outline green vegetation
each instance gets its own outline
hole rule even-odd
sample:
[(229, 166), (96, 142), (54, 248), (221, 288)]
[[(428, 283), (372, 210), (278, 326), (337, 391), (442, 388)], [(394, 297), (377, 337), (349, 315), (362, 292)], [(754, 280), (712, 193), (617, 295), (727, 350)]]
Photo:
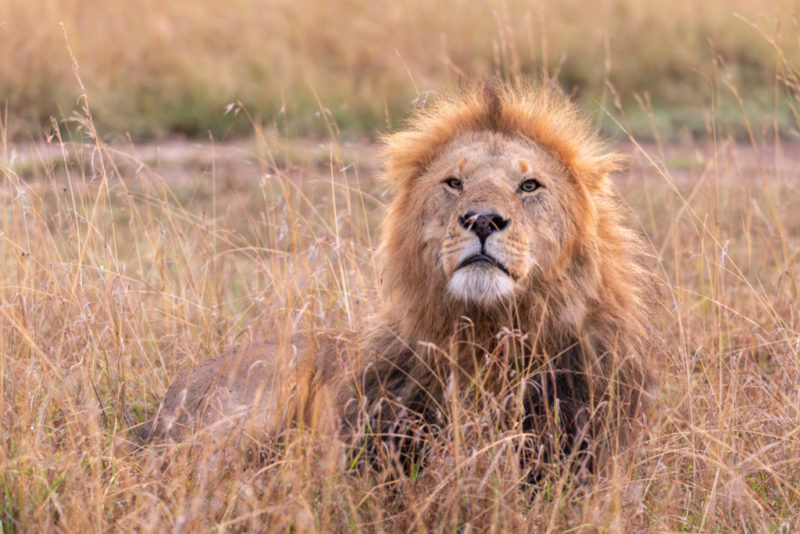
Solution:
[(789, 0), (766, 3), (755, 0), (661, 3), (630, 0), (588, 3), (578, 0), (535, 2), (504, 0), (429, 2), (421, 0), (393, 3), (353, 0), (345, 5), (308, 0), (214, 0), (165, 2), (109, 0), (103, 2), (6, 0), (0, 7), (0, 102), (9, 104), (9, 135), (22, 140), (38, 139), (41, 128), (50, 126), (49, 118), (70, 119), (80, 93), (66, 45), (67, 39), (80, 66), (97, 124), (107, 140), (130, 133), (136, 140), (177, 134), (206, 139), (210, 130), (217, 139), (250, 134), (250, 123), (223, 112), (230, 103), (241, 102), (261, 123), (287, 125), (291, 136), (326, 133), (317, 112), (324, 107), (349, 136), (368, 135), (397, 123), (409, 110), (412, 102), (458, 85), (460, 79), (491, 74), (506, 78), (549, 76), (570, 93), (576, 93), (614, 134), (620, 132), (599, 110), (601, 106), (624, 115), (635, 135), (652, 137), (646, 111), (653, 111), (661, 135), (679, 138), (707, 133), (712, 94), (719, 124), (743, 136), (742, 111), (725, 84), (730, 83), (746, 95), (744, 110), (756, 129), (775, 121), (787, 135), (793, 122), (780, 81), (787, 65), (800, 65), (796, 23)]

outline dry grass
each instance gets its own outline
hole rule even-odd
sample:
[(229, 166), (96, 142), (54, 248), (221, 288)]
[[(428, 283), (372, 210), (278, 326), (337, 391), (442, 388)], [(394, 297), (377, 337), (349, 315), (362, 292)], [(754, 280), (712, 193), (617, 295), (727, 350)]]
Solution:
[[(198, 158), (194, 171), (173, 167), (167, 154), (157, 162), (131, 148), (53, 143), (55, 158), (35, 157), (32, 163), (3, 164), (0, 264), (5, 277), (0, 292), (1, 521), (5, 530), (211, 530), (219, 528), (266, 530), (456, 530), (591, 530), (789, 531), (798, 528), (800, 365), (800, 312), (798, 308), (798, 153), (796, 145), (759, 147), (722, 142), (699, 147), (633, 147), (636, 163), (618, 184), (659, 254), (653, 264), (669, 286), (657, 323), (669, 345), (669, 362), (645, 433), (632, 449), (615, 453), (603, 477), (581, 486), (556, 469), (536, 492), (521, 482), (509, 436), (485, 435), (443, 445), (420, 475), (387, 484), (375, 475), (349, 473), (333, 445), (310, 429), (289, 435), (265, 464), (247, 454), (183, 444), (132, 455), (125, 442), (129, 429), (151, 412), (177, 371), (245, 340), (291, 329), (359, 328), (376, 294), (371, 251), (384, 190), (373, 181), (370, 157), (337, 161), (338, 143), (310, 151), (285, 140), (263, 138), (239, 148), (219, 147), (219, 156)], [(312, 155), (306, 163), (277, 164), (271, 156), (288, 153)], [(486, 415), (466, 414), (465, 421), (478, 421)]]
[[(656, 324), (669, 349), (662, 380), (644, 432), (628, 449), (616, 451), (597, 480), (579, 485), (554, 465), (535, 489), (523, 483), (511, 436), (484, 425), (494, 414), (464, 411), (452, 439), (439, 445), (425, 470), (392, 481), (348, 470), (336, 444), (313, 428), (290, 431), (262, 462), (234, 439), (215, 448), (192, 442), (133, 452), (126, 442), (130, 431), (151, 412), (178, 371), (236, 344), (290, 330), (357, 329), (365, 324), (377, 291), (372, 255), (385, 189), (375, 179), (374, 146), (347, 144), (333, 132), (323, 145), (278, 137), (253, 122), (254, 140), (238, 144), (153, 152), (150, 148), (101, 142), (89, 113), (81, 113), (77, 127), (95, 141), (85, 144), (62, 141), (60, 133), (28, 154), (7, 142), (10, 126), (0, 127), (0, 524), (4, 531), (208, 531), (212, 530), (301, 531), (627, 531), (792, 532), (800, 529), (800, 360), (800, 217), (797, 190), (800, 185), (800, 147), (775, 138), (772, 121), (764, 134), (754, 125), (752, 143), (736, 144), (721, 134), (708, 108), (710, 139), (695, 145), (626, 144), (634, 163), (616, 182), (655, 251), (653, 266), (666, 285)], [(797, 70), (781, 69), (791, 99), (800, 96)]]
[[(792, 1), (726, 0), (672, 2), (667, 13), (662, 3), (652, 1), (614, 0), (608, 2), (499, 0), (432, 2), (421, 0), (388, 3), (364, 0), (330, 3), (314, 0), (230, 0), (172, 1), (140, 0), (134, 9), (126, 0), (83, 1), (3, 0), (0, 9), (0, 104), (8, 101), (13, 136), (26, 140), (49, 123), (49, 117), (68, 118), (75, 112), (80, 89), (75, 83), (59, 22), (63, 22), (93, 101), (93, 112), (105, 136), (151, 137), (175, 132), (204, 136), (209, 129), (219, 138), (229, 132), (250, 134), (250, 125), (222, 112), (228, 103), (239, 101), (268, 124), (284, 109), (290, 112), (292, 133), (325, 132), (317, 118), (316, 92), (344, 129), (370, 134), (408, 111), (411, 100), (456, 84), (465, 75), (537, 76), (544, 72), (556, 75), (568, 92), (577, 91), (595, 113), (597, 101), (611, 108), (617, 98), (641, 135), (649, 133), (636, 98), (651, 100), (662, 134), (683, 135), (705, 131), (702, 110), (709, 105), (709, 82), (722, 67), (735, 85), (748, 93), (746, 103), (751, 120), (758, 124), (764, 112), (774, 114), (775, 53), (746, 21), (757, 24), (786, 50), (793, 65), (800, 61), (792, 23)], [(734, 98), (722, 98), (717, 119), (733, 127), (742, 121)], [(788, 127), (786, 108), (780, 110), (782, 126)]]

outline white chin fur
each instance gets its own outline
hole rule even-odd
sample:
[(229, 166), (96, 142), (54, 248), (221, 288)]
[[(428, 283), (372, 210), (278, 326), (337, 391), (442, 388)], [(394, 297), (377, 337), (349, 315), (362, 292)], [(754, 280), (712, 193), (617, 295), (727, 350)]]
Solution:
[(514, 291), (514, 283), (511, 278), (497, 269), (487, 270), (483, 268), (469, 266), (457, 270), (450, 279), (448, 283), (448, 290), (454, 296), (464, 301), (480, 304), (490, 304), (511, 296)]

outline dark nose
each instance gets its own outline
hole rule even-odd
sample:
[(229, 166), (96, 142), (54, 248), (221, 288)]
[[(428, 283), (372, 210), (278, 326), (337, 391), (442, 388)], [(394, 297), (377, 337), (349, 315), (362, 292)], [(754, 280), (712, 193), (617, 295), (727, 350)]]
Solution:
[(492, 212), (486, 213), (481, 213), (473, 211), (469, 211), (458, 218), (460, 225), (464, 228), (475, 233), (479, 238), (482, 245), (485, 241), (493, 232), (501, 231), (508, 226), (510, 219), (504, 219), (501, 215)]

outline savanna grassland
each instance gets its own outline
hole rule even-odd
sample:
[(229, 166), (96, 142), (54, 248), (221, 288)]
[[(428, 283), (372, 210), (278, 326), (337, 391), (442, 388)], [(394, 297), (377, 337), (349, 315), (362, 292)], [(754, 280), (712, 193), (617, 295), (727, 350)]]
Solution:
[[(214, 0), (163, 2), (4, 0), (0, 5), (0, 428), (0, 529), (4, 532), (198, 531), (333, 532), (642, 532), (796, 532), (800, 526), (800, 48), (796, 3), (726, 2), (488, 2), (405, 3)], [(489, 73), (508, 80), (545, 77), (573, 96), (630, 162), (614, 181), (632, 221), (652, 247), (651, 266), (663, 283), (654, 320), (654, 345), (667, 347), (664, 360), (652, 362), (660, 377), (640, 435), (613, 453), (593, 481), (581, 482), (554, 463), (532, 487), (515, 453), (518, 436), (491, 427), (492, 414), (464, 410), (445, 440), (433, 444), (426, 469), (395, 478), (350, 468), (339, 444), (313, 426), (291, 429), (263, 455), (238, 436), (210, 447), (197, 440), (136, 450), (130, 435), (155, 409), (178, 371), (247, 341), (324, 328), (353, 331), (365, 326), (380, 289), (373, 254), (389, 189), (381, 180), (375, 132), (395, 129), (409, 112), (465, 78)]]

